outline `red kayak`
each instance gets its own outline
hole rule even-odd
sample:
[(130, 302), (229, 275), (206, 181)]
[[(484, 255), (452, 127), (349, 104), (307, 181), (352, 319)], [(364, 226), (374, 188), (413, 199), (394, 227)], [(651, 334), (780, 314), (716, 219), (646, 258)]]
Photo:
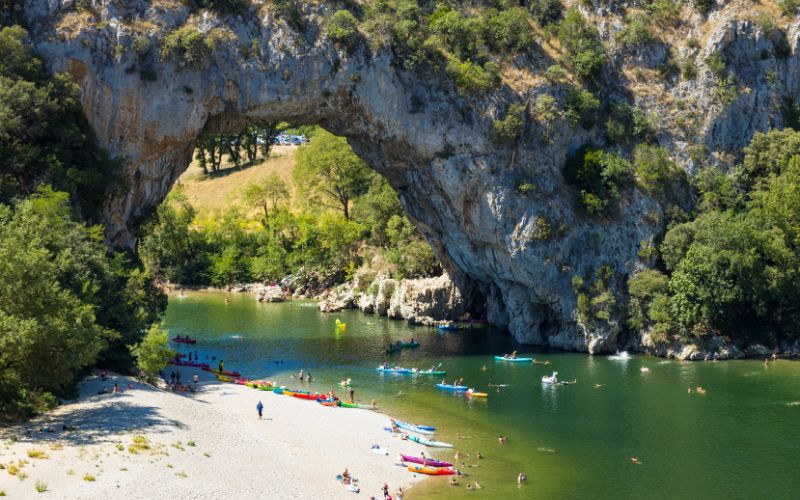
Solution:
[(196, 344), (198, 340), (185, 337), (175, 337), (171, 339), (173, 340), (172, 341), (177, 343)]
[(292, 395), (297, 398), (316, 401), (318, 399), (322, 399), (326, 398), (326, 395), (320, 394), (310, 394), (296, 393), (296, 392)]
[(183, 366), (200, 368), (205, 369), (205, 368), (209, 368), (209, 365), (205, 363), (192, 362), (188, 361), (173, 361), (172, 364), (178, 366)]
[(449, 462), (436, 460), (427, 458), (423, 459), (419, 457), (405, 455), (401, 454), (403, 461), (407, 462), (420, 464), (432, 467), (451, 467), (453, 464)]
[(231, 371), (223, 371), (221, 372), (218, 370), (213, 369), (207, 366), (202, 368), (204, 371), (208, 371), (219, 375), (223, 375), (232, 377), (236, 377), (237, 378), (242, 376), (239, 372)]

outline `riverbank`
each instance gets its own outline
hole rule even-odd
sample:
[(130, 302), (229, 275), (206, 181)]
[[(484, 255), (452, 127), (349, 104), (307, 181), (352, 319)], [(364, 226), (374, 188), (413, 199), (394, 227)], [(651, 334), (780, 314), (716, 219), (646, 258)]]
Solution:
[[(201, 378), (198, 393), (177, 394), (134, 382), (132, 378), (118, 375), (105, 382), (94, 376), (81, 383), (80, 398), (26, 424), (1, 430), (0, 462), (9, 474), (0, 474), (0, 490), (13, 499), (35, 496), (37, 484), (45, 486), (51, 498), (178, 498), (350, 498), (354, 494), (334, 478), (347, 468), (358, 481), (362, 496), (381, 496), (381, 486), (387, 482), (393, 495), (399, 486), (407, 490), (422, 478), (394, 465), (399, 453), (419, 454), (421, 446), (398, 439), (383, 430), (388, 418), (378, 412), (325, 407), (315, 403), (258, 391), (239, 385), (219, 383), (207, 373), (186, 368), (181, 374), (188, 379), (196, 372)], [(117, 382), (126, 390), (120, 394), (97, 394), (103, 386), (110, 388)], [(259, 420), (255, 408), (259, 399), (265, 405), (264, 419)], [(388, 455), (375, 453), (370, 449), (376, 443), (389, 451)]]

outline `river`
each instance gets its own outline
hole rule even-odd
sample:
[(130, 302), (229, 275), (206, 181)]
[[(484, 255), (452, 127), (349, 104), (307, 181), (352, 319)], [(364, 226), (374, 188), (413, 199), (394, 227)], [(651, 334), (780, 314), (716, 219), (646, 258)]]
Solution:
[[(487, 327), (444, 333), (353, 311), (322, 315), (311, 301), (259, 305), (251, 295), (191, 291), (181, 298), (172, 294), (164, 322), (171, 335), (189, 335), (198, 339), (196, 350), (202, 359), (224, 359), (226, 368), (239, 371), (248, 378), (268, 378), (293, 388), (299, 385), (289, 378), (302, 368), (313, 375), (312, 389), (326, 392), (343, 378), (352, 377), (357, 403), (374, 399), (383, 410), (405, 420), (437, 426), (436, 439), (453, 443), (472, 467), (461, 468), (470, 475), (458, 486), (448, 486), (446, 478), (433, 478), (412, 490), (411, 498), (630, 498), (799, 498), (797, 456), (800, 446), (800, 380), (800, 364), (793, 362), (736, 361), (681, 363), (639, 354), (626, 361), (577, 353), (547, 352), (515, 344), (509, 334)], [(399, 366), (428, 368), (441, 362), (449, 380), (464, 376), (465, 384), (490, 393), (486, 400), (472, 400), (435, 389), (433, 377), (383, 376), (374, 369), (386, 359)], [(515, 350), (549, 362), (550, 366), (496, 362), (493, 356)], [(386, 357), (386, 344), (413, 336), (422, 346)], [(560, 380), (577, 380), (577, 384), (554, 387), (542, 385), (541, 377), (557, 369)], [(334, 325), (337, 318), (347, 323), (347, 332), (336, 335)], [(526, 472), (529, 482), (520, 489), (515, 481), (519, 472)], [(465, 486), (478, 480), (484, 489), (470, 492)], [(451, 459), (454, 451), (433, 452), (436, 457)], [(488, 383), (508, 385), (499, 391), (487, 389)], [(496, 441), (499, 434), (509, 436), (506, 445)], [(696, 394), (696, 386), (704, 387), (706, 395)], [(631, 456), (639, 457), (639, 465), (631, 463)], [(477, 461), (476, 450), (485, 458)]]

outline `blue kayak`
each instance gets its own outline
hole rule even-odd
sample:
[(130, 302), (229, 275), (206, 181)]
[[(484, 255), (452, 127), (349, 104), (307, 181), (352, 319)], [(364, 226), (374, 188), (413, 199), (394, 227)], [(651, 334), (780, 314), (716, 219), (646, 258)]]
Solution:
[(456, 331), (460, 328), (456, 325), (439, 325), (437, 330), (444, 331)]
[(409, 374), (413, 373), (413, 370), (406, 368), (399, 367), (393, 368), (385, 368), (382, 366), (377, 367), (377, 371), (385, 373), (405, 374)]
[(454, 391), (456, 392), (465, 391), (469, 390), (467, 386), (463, 386), (453, 385), (444, 384), (438, 383), (440, 384), (436, 384), (436, 387), (442, 390)]
[(533, 358), (528, 358), (527, 357), (519, 358), (521, 357), (513, 358), (501, 356), (495, 356), (495, 360), (499, 361), (518, 362), (532, 362)]
[(404, 422), (400, 421), (393, 421), (399, 428), (422, 434), (434, 434), (436, 428), (431, 426), (417, 425)]

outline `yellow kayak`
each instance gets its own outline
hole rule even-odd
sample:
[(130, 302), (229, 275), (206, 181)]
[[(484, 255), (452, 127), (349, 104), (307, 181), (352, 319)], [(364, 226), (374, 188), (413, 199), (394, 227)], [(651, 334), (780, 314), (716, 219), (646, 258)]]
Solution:
[(467, 396), (472, 397), (488, 398), (488, 393), (483, 392), (479, 392), (467, 391)]
[(215, 374), (216, 377), (219, 381), (224, 382), (233, 382), (234, 379), (230, 377), (223, 375)]

